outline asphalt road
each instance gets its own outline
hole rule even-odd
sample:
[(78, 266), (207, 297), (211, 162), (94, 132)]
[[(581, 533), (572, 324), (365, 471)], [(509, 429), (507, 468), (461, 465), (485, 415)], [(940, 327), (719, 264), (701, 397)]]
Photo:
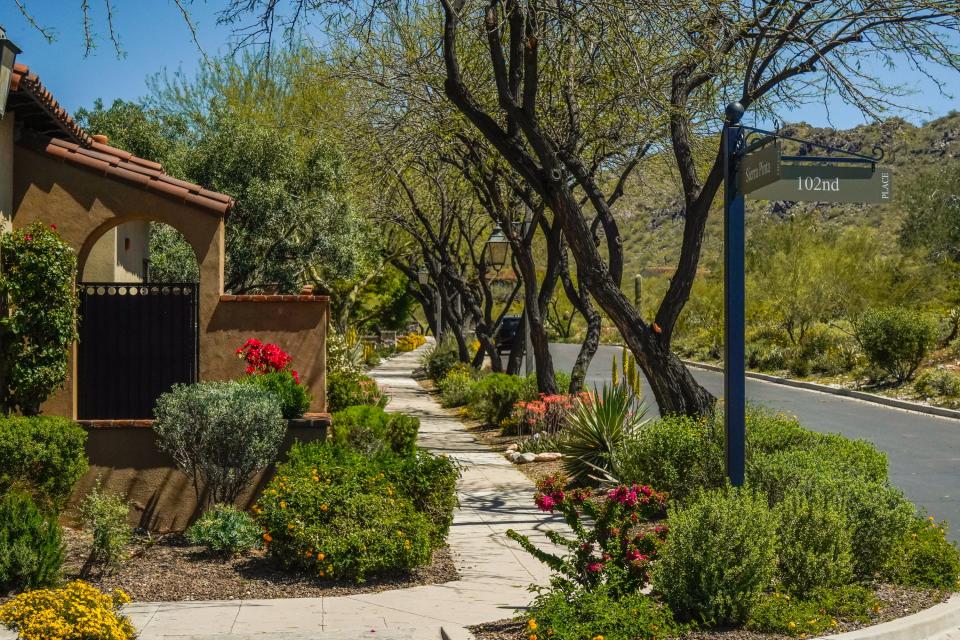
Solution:
[[(746, 388), (748, 400), (795, 415), (806, 427), (822, 432), (836, 432), (852, 438), (861, 438), (869, 441), (888, 454), (891, 481), (903, 490), (912, 501), (940, 519), (945, 517), (951, 524), (951, 538), (960, 542), (960, 420), (931, 416), (837, 396), (748, 379)], [(588, 382), (597, 385), (610, 380), (613, 356), (620, 360), (620, 347), (601, 346), (588, 371)], [(551, 346), (556, 370), (568, 371), (573, 367), (579, 345), (555, 344)], [(718, 398), (723, 395), (723, 378), (722, 373), (693, 369), (694, 377)], [(651, 406), (651, 415), (657, 412), (652, 393), (645, 381), (646, 397)]]

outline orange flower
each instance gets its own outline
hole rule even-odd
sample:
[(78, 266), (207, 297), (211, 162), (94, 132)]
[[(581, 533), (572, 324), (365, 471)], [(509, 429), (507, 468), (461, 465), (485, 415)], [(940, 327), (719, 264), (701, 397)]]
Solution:
[(268, 533), (264, 533), (262, 537), (268, 543), (272, 542), (272, 538), (270, 534), (267, 532)]

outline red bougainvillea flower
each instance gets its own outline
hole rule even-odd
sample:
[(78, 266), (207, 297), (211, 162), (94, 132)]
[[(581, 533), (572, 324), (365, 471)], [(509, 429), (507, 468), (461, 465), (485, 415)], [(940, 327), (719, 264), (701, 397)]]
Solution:
[(32, 240), (33, 238), (31, 234), (27, 234), (24, 236), (24, 240), (27, 242), (33, 241)]
[(292, 377), (298, 386), (300, 384), (300, 380), (298, 372), (296, 370), (292, 370), (291, 373)]
[(56, 231), (57, 229), (57, 228), (56, 224), (50, 224), (50, 229)]
[(603, 563), (599, 562), (593, 562), (587, 565), (587, 570), (592, 573), (598, 573), (603, 570)]
[(292, 363), (292, 357), (275, 344), (271, 343), (265, 344), (252, 337), (236, 350), (237, 356), (247, 362), (246, 372), (250, 375), (274, 372), (287, 371)]

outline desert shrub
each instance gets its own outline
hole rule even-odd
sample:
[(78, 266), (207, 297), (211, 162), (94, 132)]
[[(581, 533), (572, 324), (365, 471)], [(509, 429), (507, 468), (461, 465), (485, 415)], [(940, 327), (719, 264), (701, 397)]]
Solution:
[(84, 499), (79, 508), (80, 519), (85, 530), (92, 535), (91, 549), (88, 562), (110, 569), (120, 565), (126, 558), (126, 547), (132, 536), (132, 531), (127, 522), (131, 506), (120, 496), (103, 492), (98, 478), (97, 483)]
[(902, 307), (890, 308), (868, 310), (855, 323), (855, 336), (870, 364), (880, 369), (900, 382), (909, 380), (936, 341), (937, 335), (936, 323), (918, 311)]
[(460, 407), (470, 403), (474, 393), (475, 384), (481, 375), (464, 363), (452, 368), (437, 384), (440, 395), (440, 402), (443, 407)]
[[(606, 585), (619, 594), (637, 593), (647, 582), (649, 569), (666, 537), (667, 528), (661, 526), (639, 530), (637, 525), (665, 512), (665, 495), (645, 485), (619, 485), (604, 492), (583, 488), (566, 491), (567, 479), (564, 475), (550, 475), (538, 481), (534, 501), (540, 511), (560, 513), (574, 535), (569, 538), (557, 531), (546, 534), (552, 545), (548, 551), (536, 547), (529, 538), (511, 529), (506, 532), (508, 536), (519, 543), (523, 549), (545, 564), (558, 575), (553, 584), (586, 589), (594, 589)], [(556, 548), (566, 550), (562, 555), (555, 553)]]
[(388, 399), (381, 391), (374, 380), (368, 376), (360, 374), (332, 372), (327, 375), (327, 392), (326, 399), (328, 412), (334, 412), (339, 411), (348, 407), (360, 405), (368, 405), (382, 407), (386, 405)]
[(575, 479), (582, 480), (592, 477), (600, 477), (612, 471), (615, 452), (645, 424), (646, 405), (638, 399), (627, 385), (605, 386), (593, 401), (580, 401), (568, 418), (569, 423), (561, 451), (564, 455), (564, 469)]
[(431, 556), (434, 525), (426, 515), (417, 511), (410, 497), (402, 493), (394, 482), (382, 469), (375, 458), (321, 444), (296, 447), (288, 462), (279, 467), (276, 475), (262, 495), (255, 508), (270, 555), (283, 566), (323, 577), (362, 580), (369, 576), (405, 570), (428, 562)]
[(418, 333), (408, 333), (397, 338), (396, 348), (398, 352), (407, 352), (415, 350), (426, 343), (426, 337)]
[(78, 301), (75, 287), (77, 264), (76, 255), (68, 243), (52, 228), (38, 221), (28, 226), (0, 234), (0, 318), (0, 369), (5, 373), (0, 379), (0, 415), (18, 411), (25, 415), (39, 414), (41, 405), (54, 390), (62, 386), (68, 375), (68, 359), (71, 346), (76, 338), (76, 312)]
[(84, 474), (88, 466), (84, 448), (86, 437), (86, 431), (74, 422), (65, 418), (46, 416), (20, 417), (14, 416), (0, 417), (0, 494), (15, 484), (31, 493), (42, 510), (49, 512), (57, 512), (63, 508), (75, 482)]
[(311, 395), (306, 386), (302, 385), (294, 372), (288, 371), (278, 371), (242, 377), (239, 382), (251, 385), (264, 390), (274, 395), (280, 404), (282, 416), (287, 419), (299, 418), (310, 409)]
[(658, 487), (676, 500), (683, 501), (699, 489), (722, 486), (724, 477), (722, 432), (714, 431), (712, 421), (678, 416), (671, 416), (651, 421), (636, 431), (634, 437), (625, 439), (622, 446), (615, 452), (613, 475), (623, 482), (634, 482)]
[(648, 596), (638, 593), (623, 595), (614, 592), (605, 585), (593, 590), (578, 589), (571, 593), (563, 589), (555, 589), (541, 592), (531, 604), (527, 616), (525, 635), (530, 638), (547, 638), (559, 640), (587, 640), (599, 638), (606, 640), (651, 640), (673, 635), (681, 629), (674, 620), (670, 610)]
[(532, 453), (559, 452), (563, 446), (563, 443), (566, 437), (566, 433), (562, 432), (551, 434), (544, 432), (540, 432), (518, 442), (516, 450), (521, 453)]
[(838, 628), (841, 621), (854, 622), (868, 622), (870, 611), (878, 601), (869, 589), (859, 585), (846, 585), (832, 588), (819, 588), (814, 590), (805, 598), (792, 597), (788, 594), (775, 592), (762, 595), (750, 614), (745, 626), (748, 630), (802, 637), (818, 636)]
[(840, 505), (851, 531), (854, 574), (862, 578), (870, 578), (884, 566), (893, 548), (909, 527), (914, 509), (901, 492), (887, 483), (873, 480), (858, 474), (855, 469), (825, 464), (813, 451), (793, 450), (761, 457), (748, 465), (748, 481), (766, 495), (771, 504), (779, 503), (792, 492), (799, 491), (809, 495), (819, 495), (828, 503)]
[(927, 397), (945, 396), (950, 397), (955, 397), (960, 396), (960, 375), (951, 371), (942, 369), (932, 369), (924, 371), (917, 376), (914, 382), (914, 388), (918, 394)]
[(429, 378), (435, 382), (442, 380), (449, 372), (460, 363), (456, 342), (448, 336), (444, 336), (441, 340), (432, 347), (426, 350), (421, 357), (421, 363)]
[(769, 586), (775, 570), (776, 532), (776, 518), (762, 496), (746, 489), (733, 490), (724, 488), (702, 493), (694, 497), (688, 505), (670, 512), (670, 534), (660, 552), (660, 560), (653, 566), (652, 581), (655, 589), (679, 619), (689, 619), (710, 625), (737, 624), (745, 621), (761, 593)]
[(132, 623), (120, 610), (123, 605), (131, 602), (129, 596), (121, 590), (105, 593), (82, 581), (74, 581), (61, 588), (53, 589), (39, 589), (20, 594), (0, 607), (0, 622), (17, 632), (20, 640), (49, 640), (54, 637), (69, 640), (135, 640), (136, 631)]
[(203, 382), (192, 385), (176, 385), (156, 401), (154, 427), (160, 446), (193, 481), (199, 499), (201, 495), (201, 484), (206, 485), (206, 500), (211, 503), (233, 503), (255, 473), (275, 461), (287, 429), (287, 422), (282, 416), (279, 402), (271, 392), (236, 382)]
[(472, 416), (492, 425), (499, 425), (510, 417), (514, 406), (518, 401), (533, 399), (535, 393), (531, 396), (529, 386), (522, 377), (499, 373), (494, 373), (481, 378), (475, 385), (469, 411)]
[[(782, 413), (774, 412), (761, 407), (752, 406), (747, 409), (746, 424), (746, 448), (748, 458), (796, 448), (810, 448), (820, 441), (820, 434), (805, 428), (794, 418)], [(722, 433), (722, 415), (718, 412), (714, 422), (717, 433)]]
[(41, 513), (28, 494), (12, 489), (0, 497), (0, 594), (16, 591), (46, 587), (55, 584), (59, 578), (64, 555), (60, 526), (54, 516)]
[(249, 514), (231, 505), (217, 504), (205, 513), (192, 525), (186, 530), (186, 537), (192, 544), (206, 547), (210, 552), (239, 555), (261, 546), (263, 531)]
[(960, 577), (960, 554), (955, 543), (950, 542), (946, 537), (947, 527), (945, 522), (936, 523), (931, 515), (926, 520), (915, 519), (906, 533), (894, 547), (883, 571), (884, 578), (900, 584), (924, 588), (934, 588), (953, 591), (957, 588)]
[(326, 342), (327, 352), (326, 364), (328, 377), (334, 375), (338, 376), (355, 377), (362, 373), (364, 364), (364, 354), (363, 345), (354, 329), (350, 329), (344, 334), (332, 329), (328, 333)]
[(376, 454), (387, 448), (399, 455), (412, 455), (415, 450), (419, 424), (419, 419), (398, 413), (388, 413), (378, 406), (361, 405), (347, 408), (334, 414), (332, 418), (332, 440), (339, 445), (348, 447), (367, 454)]
[(777, 574), (783, 589), (796, 596), (807, 596), (814, 588), (840, 586), (851, 581), (853, 575), (852, 540), (845, 513), (842, 508), (825, 500), (820, 494), (809, 495), (793, 492), (776, 507), (778, 525)]

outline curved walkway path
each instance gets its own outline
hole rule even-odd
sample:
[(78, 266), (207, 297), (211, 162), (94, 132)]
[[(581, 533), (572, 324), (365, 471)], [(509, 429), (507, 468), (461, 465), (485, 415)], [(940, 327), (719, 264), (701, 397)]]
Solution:
[(441, 408), (410, 376), (419, 363), (419, 350), (389, 360), (371, 373), (392, 398), (387, 409), (417, 416), (421, 419), (420, 444), (436, 453), (448, 455), (462, 464), (462, 476), (458, 485), (460, 504), (448, 539), (461, 577), (458, 581), (369, 594), (323, 598), (197, 602), (135, 603), (125, 608), (140, 631), (140, 640), (192, 639), (217, 640), (294, 640), (320, 638), (439, 639), (441, 625), (452, 636), (463, 635), (463, 626), (510, 617), (516, 608), (525, 606), (532, 597), (526, 587), (532, 583), (546, 584), (550, 572), (504, 535), (509, 527), (543, 540), (544, 527), (562, 527), (562, 522), (537, 511), (532, 503), (533, 483), (500, 455), (476, 442), (453, 413)]

